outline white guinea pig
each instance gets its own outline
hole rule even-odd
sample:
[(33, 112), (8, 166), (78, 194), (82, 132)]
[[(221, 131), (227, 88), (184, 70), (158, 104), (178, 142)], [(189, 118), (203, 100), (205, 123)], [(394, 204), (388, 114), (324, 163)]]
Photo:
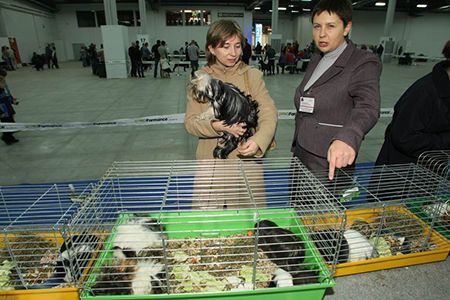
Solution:
[(374, 250), (373, 246), (370, 243), (367, 238), (357, 231), (352, 229), (344, 231), (344, 236), (348, 243), (349, 253), (348, 262), (355, 262), (368, 259), (372, 257)]

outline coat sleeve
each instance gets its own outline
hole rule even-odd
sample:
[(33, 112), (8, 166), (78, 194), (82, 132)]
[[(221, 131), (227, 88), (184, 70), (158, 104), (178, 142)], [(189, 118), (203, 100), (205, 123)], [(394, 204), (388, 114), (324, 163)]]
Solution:
[(256, 143), (262, 151), (256, 154), (257, 157), (262, 157), (271, 145), (275, 135), (278, 118), (278, 113), (275, 104), (268, 91), (265, 85), (262, 72), (256, 69), (252, 69), (249, 76), (251, 88), (252, 98), (258, 102), (258, 127), (256, 133), (249, 139), (256, 142)]
[(441, 117), (444, 110), (436, 101), (437, 99), (422, 89), (423, 90), (416, 90), (407, 94), (404, 99), (401, 99), (402, 105), (396, 113), (396, 117), (390, 127), (390, 135), (393, 146), (401, 152), (412, 157), (418, 157), (423, 152), (429, 150), (450, 149), (450, 126), (430, 129), (429, 125)]
[(379, 82), (381, 71), (381, 66), (380, 62), (374, 55), (363, 60), (355, 69), (348, 83), (348, 92), (353, 102), (353, 106), (349, 118), (344, 122), (343, 127), (336, 135), (333, 140), (340, 140), (351, 146), (358, 153), (362, 141), (364, 137), (376, 123), (380, 114), (380, 95)]
[(185, 127), (188, 133), (201, 138), (217, 138), (221, 136), (221, 134), (215, 131), (212, 125), (212, 121), (215, 120), (213, 114), (207, 114), (208, 104), (199, 103), (194, 98), (193, 100), (188, 91), (187, 96), (187, 103), (185, 115), (184, 122)]

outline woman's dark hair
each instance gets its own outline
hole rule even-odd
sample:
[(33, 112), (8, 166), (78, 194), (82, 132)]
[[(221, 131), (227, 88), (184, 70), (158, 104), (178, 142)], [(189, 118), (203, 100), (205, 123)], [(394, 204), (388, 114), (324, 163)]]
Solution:
[(241, 46), (243, 49), (245, 39), (241, 29), (239, 25), (235, 21), (231, 20), (222, 19), (215, 22), (211, 25), (207, 33), (206, 40), (205, 52), (208, 65), (212, 65), (216, 63), (216, 58), (209, 50), (209, 46), (212, 46), (214, 48), (223, 46), (227, 40), (235, 36), (239, 38), (241, 42)]
[(320, 0), (313, 9), (311, 16), (311, 21), (312, 23), (315, 16), (320, 14), (326, 10), (329, 14), (334, 13), (339, 16), (339, 17), (343, 22), (345, 28), (349, 22), (352, 21), (352, 11), (353, 11), (351, 2), (347, 0)]
[(443, 51), (442, 49), (442, 53), (447, 60), (450, 60), (450, 40), (448, 40), (444, 46)]

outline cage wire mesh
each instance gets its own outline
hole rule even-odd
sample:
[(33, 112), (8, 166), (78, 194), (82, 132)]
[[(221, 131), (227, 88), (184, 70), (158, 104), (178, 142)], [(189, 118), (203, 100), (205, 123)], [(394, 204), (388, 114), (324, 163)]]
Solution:
[[(324, 217), (331, 222), (326, 229), (340, 232), (342, 217), (336, 216), (338, 211), (328, 197), (333, 197), (323, 189), (316, 193), (317, 182), (296, 159), (283, 159), (138, 162), (117, 162), (108, 170), (100, 181), (93, 201), (88, 202), (68, 224), (71, 231), (94, 235), (104, 242), (101, 252), (97, 257), (81, 295), (85, 299), (108, 295), (183, 294), (188, 293), (235, 292), (253, 291), (274, 287), (271, 291), (290, 286), (297, 292), (317, 290), (323, 294), (325, 288), (334, 285), (330, 270), (324, 262), (316, 245), (311, 239), (311, 231), (315, 230), (314, 221)], [(299, 202), (309, 200), (303, 208)], [(332, 249), (327, 249), (333, 256)]]
[(427, 169), (415, 164), (406, 164), (402, 165), (378, 166), (361, 166), (351, 169), (341, 169), (337, 171), (333, 180), (327, 180), (328, 170), (315, 171), (314, 175), (321, 181), (326, 190), (333, 194), (337, 201), (335, 205), (345, 212), (345, 229), (338, 256), (338, 263), (358, 262), (364, 260), (437, 250), (445, 252), (449, 250), (449, 242), (440, 234), (446, 234), (444, 229), (437, 226), (439, 216), (445, 203), (449, 199), (450, 191), (449, 182)]
[[(75, 268), (76, 259), (75, 254), (80, 255), (79, 251), (72, 248), (65, 227), (68, 221), (81, 206), (71, 200), (74, 190), (68, 186), (59, 186), (55, 184), (49, 187), (36, 186), (2, 187), (1, 192), (3, 204), (2, 214), (2, 238), (0, 248), (0, 260), (2, 264), (2, 276), (0, 280), (1, 291), (28, 289), (44, 289), (58, 287), (67, 287), (76, 285), (81, 276)], [(89, 248), (80, 250), (86, 255), (92, 255)], [(90, 194), (90, 185), (80, 194)]]
[[(434, 151), (427, 151), (421, 154), (418, 160), (417, 164), (435, 173), (440, 176), (442, 176), (444, 181), (450, 182), (450, 150), (436, 150)], [(418, 211), (421, 218), (425, 220), (431, 216), (436, 216), (437, 220), (435, 225), (436, 229), (448, 239), (450, 239), (450, 191), (446, 197), (439, 198), (444, 202), (440, 205), (429, 205), (422, 208), (422, 211)]]
[[(28, 208), (42, 195), (56, 184), (21, 184), (22, 185), (0, 186), (0, 227), (2, 229), (13, 221), (19, 216)], [(59, 199), (62, 203), (81, 202), (90, 194), (91, 189), (95, 187), (94, 183), (90, 182), (73, 182), (75, 183), (61, 184), (57, 184)]]
[(422, 166), (447, 179), (450, 180), (450, 150), (434, 150), (432, 151), (426, 151), (421, 154), (418, 159), (417, 164)]

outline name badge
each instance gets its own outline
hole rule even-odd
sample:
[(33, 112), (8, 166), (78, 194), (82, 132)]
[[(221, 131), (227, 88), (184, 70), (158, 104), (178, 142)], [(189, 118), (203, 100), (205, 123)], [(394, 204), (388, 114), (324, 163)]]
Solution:
[(312, 113), (313, 113), (315, 100), (313, 97), (301, 97), (300, 99), (300, 103), (299, 112)]

